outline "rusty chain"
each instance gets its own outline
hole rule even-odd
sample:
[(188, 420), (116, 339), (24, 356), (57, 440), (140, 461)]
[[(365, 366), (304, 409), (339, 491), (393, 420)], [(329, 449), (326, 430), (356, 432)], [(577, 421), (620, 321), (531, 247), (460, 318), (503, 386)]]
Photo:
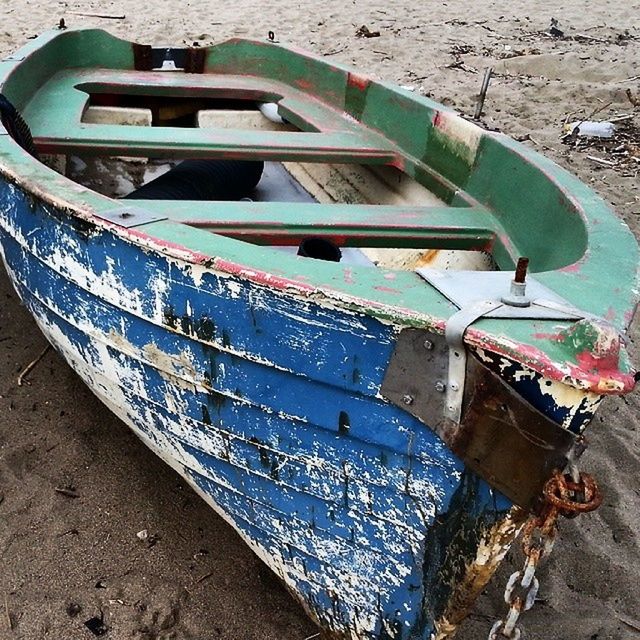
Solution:
[(520, 615), (533, 607), (540, 583), (534, 574), (541, 560), (551, 554), (557, 533), (557, 520), (559, 515), (570, 518), (597, 509), (602, 501), (602, 496), (594, 479), (590, 474), (578, 472), (577, 467), (572, 462), (567, 475), (557, 471), (546, 483), (543, 490), (544, 504), (540, 515), (531, 517), (523, 528), (522, 546), (525, 557), (524, 567), (510, 576), (505, 589), (504, 598), (509, 607), (506, 617), (496, 621), (489, 633), (488, 640), (499, 640), (505, 638), (511, 640), (520, 640), (523, 631), (517, 626)]

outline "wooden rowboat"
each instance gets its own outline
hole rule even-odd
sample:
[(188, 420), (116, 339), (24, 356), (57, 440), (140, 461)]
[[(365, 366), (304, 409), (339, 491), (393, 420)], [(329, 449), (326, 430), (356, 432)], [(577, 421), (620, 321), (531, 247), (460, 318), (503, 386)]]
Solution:
[[(11, 280), (44, 334), (101, 400), (237, 529), (254, 551), (277, 573), (322, 628), (342, 638), (444, 639), (455, 629), (504, 556), (528, 512), (539, 510), (542, 485), (584, 448), (580, 436), (604, 395), (629, 393), (635, 382), (622, 337), (632, 319), (637, 297), (638, 249), (630, 231), (589, 188), (542, 156), (503, 135), (485, 131), (431, 100), (277, 43), (231, 40), (210, 48), (157, 48), (121, 41), (99, 30), (59, 30), (43, 35), (0, 63), (0, 247)], [(253, 200), (148, 199), (137, 191), (115, 199), (114, 166), (148, 168), (183, 159), (267, 162)], [(365, 258), (332, 262), (297, 256), (281, 249), (315, 237)], [(102, 184), (80, 175), (90, 166), (102, 168)], [(514, 269), (521, 255), (529, 257), (529, 275)], [(273, 112), (268, 120), (256, 107), (267, 104)], [(467, 265), (466, 269), (443, 269), (444, 262)]]

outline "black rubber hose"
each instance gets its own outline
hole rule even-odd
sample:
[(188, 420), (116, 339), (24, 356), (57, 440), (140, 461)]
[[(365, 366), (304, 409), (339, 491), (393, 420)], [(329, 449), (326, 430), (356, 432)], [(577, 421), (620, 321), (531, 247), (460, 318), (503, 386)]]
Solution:
[(37, 158), (37, 152), (35, 147), (30, 129), (20, 114), (10, 101), (0, 93), (0, 121), (9, 134), (15, 142), (31, 155)]
[(249, 195), (261, 179), (264, 166), (263, 161), (218, 160), (185, 160), (169, 171), (125, 196), (129, 199), (154, 200), (238, 200)]

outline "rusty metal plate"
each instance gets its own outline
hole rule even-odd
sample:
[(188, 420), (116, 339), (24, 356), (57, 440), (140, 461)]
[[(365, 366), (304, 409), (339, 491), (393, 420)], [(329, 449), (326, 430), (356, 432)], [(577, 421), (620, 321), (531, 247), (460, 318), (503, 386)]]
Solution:
[[(518, 505), (527, 509), (535, 509), (544, 484), (556, 469), (564, 469), (569, 454), (578, 455), (582, 452), (581, 441), (573, 434), (549, 419), (527, 402), (497, 375), (481, 363), (472, 353), (468, 353), (464, 396), (461, 421), (457, 423), (445, 417), (445, 395), (448, 361), (448, 347), (443, 337), (413, 328), (401, 331), (380, 391), (383, 396), (419, 419), (436, 432), (448, 446), (467, 466)], [(425, 342), (433, 345), (431, 349), (425, 348)]]
[(500, 377), (480, 363), (475, 356), (470, 355), (467, 364), (467, 378), (461, 425), (445, 424), (441, 429), (441, 433), (454, 452), (461, 457), (470, 468), (517, 504), (528, 509), (534, 508), (544, 485), (556, 469), (565, 469), (571, 450), (576, 456), (583, 452), (581, 442), (575, 435), (554, 422), (532, 406), (503, 381)]

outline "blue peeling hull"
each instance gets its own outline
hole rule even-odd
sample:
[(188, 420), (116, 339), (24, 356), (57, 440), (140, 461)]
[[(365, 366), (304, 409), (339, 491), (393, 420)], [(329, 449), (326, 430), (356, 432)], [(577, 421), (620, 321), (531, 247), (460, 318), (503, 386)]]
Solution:
[(469, 573), (480, 546), (490, 546), (492, 533), (502, 526), (501, 546), (493, 549), (492, 562), (497, 563), (518, 527), (508, 528), (510, 503), (465, 469), (428, 427), (379, 396), (379, 389), (395, 343), (397, 329), (375, 319), (288, 296), (242, 280), (193, 267), (135, 245), (104, 230), (98, 230), (32, 198), (11, 183), (0, 182), (0, 242), (7, 269), (20, 296), (47, 337), (96, 394), (158, 454), (182, 474), (211, 505), (235, 527), (255, 552), (277, 573), (322, 627), (346, 638), (407, 640), (433, 638), (461, 584), (475, 577)]

